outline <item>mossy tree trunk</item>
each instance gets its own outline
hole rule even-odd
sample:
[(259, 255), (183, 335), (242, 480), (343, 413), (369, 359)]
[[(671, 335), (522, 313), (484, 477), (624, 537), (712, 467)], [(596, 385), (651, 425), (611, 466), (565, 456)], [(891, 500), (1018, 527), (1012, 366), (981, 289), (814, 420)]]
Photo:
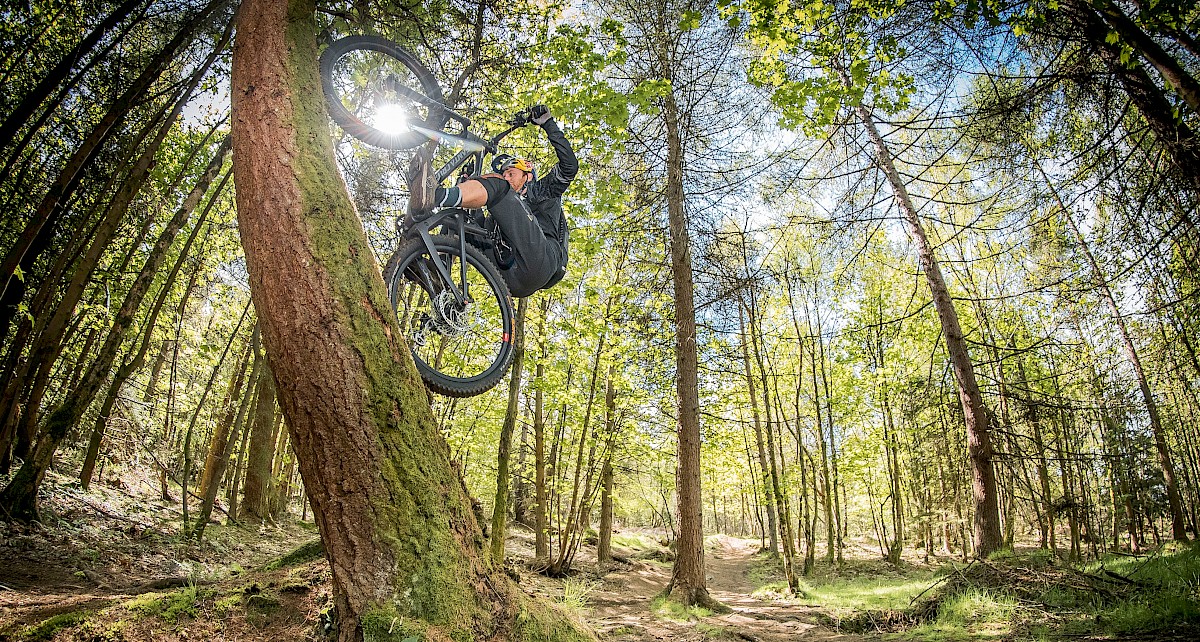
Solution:
[(587, 640), (592, 637), (546, 607), (525, 599), (490, 561), (464, 486), (451, 465), (448, 447), (435, 424), (423, 386), (395, 324), (378, 265), (337, 170), (319, 85), (313, 1), (246, 0), (241, 6), (233, 62), (233, 130), (239, 225), (263, 341), (278, 388), (278, 396), (331, 566), (339, 641), (425, 639)]

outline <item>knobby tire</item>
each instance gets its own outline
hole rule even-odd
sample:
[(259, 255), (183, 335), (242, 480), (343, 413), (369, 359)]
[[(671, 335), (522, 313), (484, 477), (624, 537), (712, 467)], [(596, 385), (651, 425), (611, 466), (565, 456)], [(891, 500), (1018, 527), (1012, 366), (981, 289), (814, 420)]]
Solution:
[[(388, 262), (384, 275), (389, 285), (389, 295), (404, 337), (409, 346), (422, 379), (430, 390), (449, 397), (466, 397), (478, 395), (492, 388), (504, 377), (513, 355), (512, 341), (514, 317), (510, 293), (501, 273), (482, 252), (470, 244), (465, 245), (471, 297), (475, 302), (460, 327), (470, 327), (459, 336), (426, 330), (434, 313), (436, 293), (429, 292), (429, 286), (440, 287), (440, 279), (428, 265), (430, 259), (428, 249), (419, 237), (405, 242)], [(433, 245), (447, 266), (456, 285), (461, 286), (459, 238), (451, 235), (433, 235)]]
[[(440, 86), (433, 74), (411, 53), (388, 40), (377, 36), (358, 35), (342, 38), (331, 44), (320, 56), (320, 75), (330, 117), (348, 134), (370, 145), (393, 150), (413, 149), (429, 140), (426, 134), (416, 131), (389, 133), (376, 128), (361, 119), (347, 107), (343, 100), (356, 97), (341, 95), (335, 81), (339, 61), (355, 52), (376, 52), (397, 61), (413, 76), (418, 87), (405, 82), (406, 87), (439, 105), (443, 103), (443, 94)], [(426, 105), (424, 118), (409, 123), (422, 128), (435, 131), (443, 129), (449, 118), (444, 110)]]

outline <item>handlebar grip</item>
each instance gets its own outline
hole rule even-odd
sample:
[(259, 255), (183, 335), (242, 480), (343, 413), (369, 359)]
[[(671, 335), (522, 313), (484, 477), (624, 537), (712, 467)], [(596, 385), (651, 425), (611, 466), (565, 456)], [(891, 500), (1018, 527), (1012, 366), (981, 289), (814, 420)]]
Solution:
[(520, 110), (513, 115), (509, 122), (510, 124), (518, 127), (528, 125), (532, 120), (533, 116), (531, 106)]

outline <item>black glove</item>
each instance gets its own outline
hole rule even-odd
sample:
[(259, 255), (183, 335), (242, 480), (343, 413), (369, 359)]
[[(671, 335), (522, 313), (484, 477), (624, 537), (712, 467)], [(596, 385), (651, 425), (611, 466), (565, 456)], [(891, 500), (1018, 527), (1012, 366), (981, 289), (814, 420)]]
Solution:
[(552, 116), (548, 108), (544, 105), (539, 104), (530, 108), (531, 122), (540, 126), (548, 122), (552, 117)]

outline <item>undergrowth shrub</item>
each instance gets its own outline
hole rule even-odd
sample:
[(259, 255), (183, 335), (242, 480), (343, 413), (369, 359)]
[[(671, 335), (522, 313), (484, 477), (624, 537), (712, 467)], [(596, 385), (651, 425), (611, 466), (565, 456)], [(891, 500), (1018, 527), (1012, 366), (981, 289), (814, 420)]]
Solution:
[(1151, 556), (1113, 556), (1079, 567), (1060, 562), (1047, 552), (1025, 555), (1007, 553), (960, 567), (952, 567), (934, 584), (903, 608), (858, 608), (846, 615), (836, 611), (826, 616), (826, 622), (842, 630), (863, 633), (907, 632), (904, 637), (928, 638), (939, 637), (965, 638), (1016, 635), (1153, 635), (1157, 633), (1200, 636), (1200, 546), (1174, 546)]

